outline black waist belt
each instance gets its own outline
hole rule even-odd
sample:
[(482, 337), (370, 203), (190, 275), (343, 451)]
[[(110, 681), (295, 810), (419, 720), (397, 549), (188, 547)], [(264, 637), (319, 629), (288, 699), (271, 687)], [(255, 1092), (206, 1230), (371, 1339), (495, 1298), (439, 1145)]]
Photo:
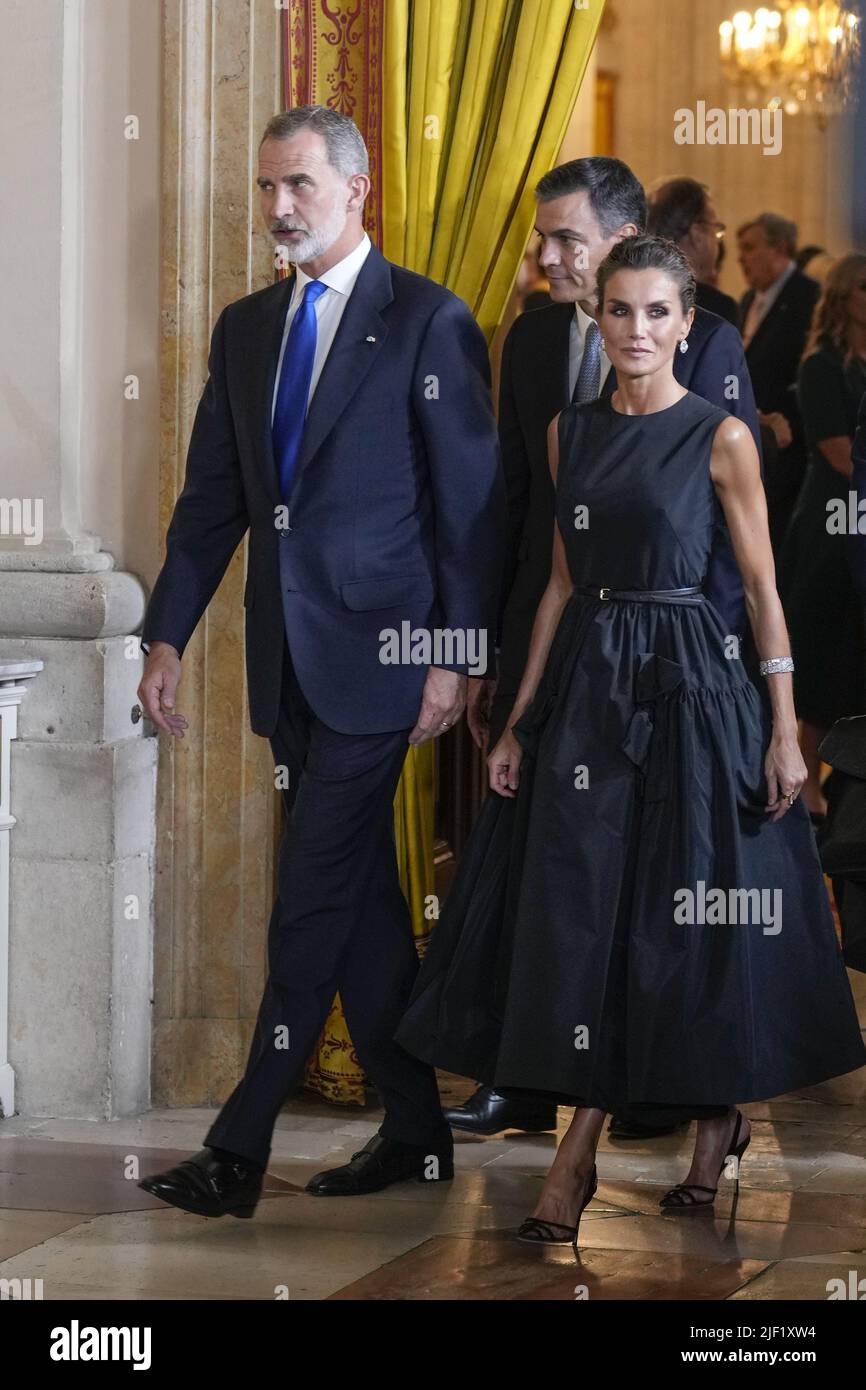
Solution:
[(627, 590), (602, 587), (576, 586), (576, 592), (604, 600), (628, 602), (632, 601), (680, 604), (696, 604), (704, 601), (704, 595), (700, 586), (696, 586), (670, 590)]

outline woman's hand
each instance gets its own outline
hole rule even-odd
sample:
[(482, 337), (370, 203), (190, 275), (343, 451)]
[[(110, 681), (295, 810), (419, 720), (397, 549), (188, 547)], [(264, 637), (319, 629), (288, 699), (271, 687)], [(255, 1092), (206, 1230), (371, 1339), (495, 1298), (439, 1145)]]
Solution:
[(519, 782), (519, 770), (523, 754), (523, 750), (510, 728), (505, 730), (494, 748), (487, 758), (490, 788), (504, 797), (515, 798)]
[(777, 821), (789, 810), (806, 780), (807, 770), (794, 733), (780, 734), (774, 730), (765, 759), (765, 772), (768, 786), (769, 802), (765, 809), (774, 812), (772, 820)]

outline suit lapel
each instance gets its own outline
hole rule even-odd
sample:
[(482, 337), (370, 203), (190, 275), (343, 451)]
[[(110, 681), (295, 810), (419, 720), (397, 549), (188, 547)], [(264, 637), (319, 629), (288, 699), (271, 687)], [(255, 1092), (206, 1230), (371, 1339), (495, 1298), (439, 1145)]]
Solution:
[(379, 311), (393, 300), (390, 266), (375, 246), (371, 246), (348, 300), (309, 407), (296, 472), (296, 482), (361, 386), (386, 340), (388, 329)]
[(255, 438), (261, 471), (268, 494), (275, 505), (282, 503), (272, 439), (271, 415), (277, 365), (286, 317), (295, 284), (296, 275), (292, 274), (261, 297), (261, 314), (254, 337), (249, 345), (250, 359), (250, 396), (254, 419), (256, 423)]
[(762, 318), (749, 344), (749, 352), (759, 343), (766, 332), (768, 325), (779, 325), (779, 321), (784, 319), (788, 314), (792, 282), (795, 277), (791, 275), (771, 305)]
[(575, 312), (573, 303), (561, 306), (565, 312), (560, 312), (555, 339), (558, 371), (550, 371), (551, 382), (556, 383), (558, 396), (553, 414), (557, 413), (570, 404), (569, 360), (571, 337), (571, 327)]
[(780, 295), (765, 313), (757, 327), (755, 332), (750, 340), (747, 351), (751, 352), (760, 345), (767, 332), (768, 325), (772, 326), (773, 322), (777, 320), (779, 315), (784, 312), (786, 306), (781, 303), (782, 295)]
[(755, 292), (749, 289), (742, 297), (739, 306), (739, 315), (741, 332), (745, 325), (751, 305), (753, 301)]

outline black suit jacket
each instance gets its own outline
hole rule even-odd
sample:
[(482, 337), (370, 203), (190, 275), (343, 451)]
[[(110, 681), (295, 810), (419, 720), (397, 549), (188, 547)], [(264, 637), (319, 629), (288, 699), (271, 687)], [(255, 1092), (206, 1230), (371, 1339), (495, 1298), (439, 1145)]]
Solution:
[[(765, 413), (779, 411), (793, 422), (799, 419), (795, 391), (799, 367), (816, 304), (821, 292), (818, 283), (795, 269), (761, 322), (745, 351), (758, 408)], [(755, 293), (750, 290), (741, 300), (741, 326), (745, 325), (747, 315)]]
[[(499, 426), (508, 505), (508, 539), (500, 613), (500, 688), (506, 695), (517, 690), (525, 665), (534, 616), (551, 570), (555, 493), (548, 465), (546, 432), (550, 420), (569, 403), (569, 335), (574, 305), (558, 303), (522, 314), (511, 327), (504, 344), (500, 382)], [(755, 405), (739, 332), (715, 315), (698, 308), (689, 337), (689, 352), (675, 354), (675, 376), (684, 386), (747, 422), (760, 450), (760, 436)], [(744, 632), (742, 585), (721, 512), (706, 590), (733, 632)], [(602, 388), (603, 394), (613, 390), (617, 381), (613, 368)]]
[(735, 328), (739, 329), (740, 323), (739, 307), (736, 300), (713, 285), (703, 282), (696, 282), (696, 302), (699, 307), (717, 315), (731, 323)]
[[(182, 653), (248, 527), (250, 534), (245, 594), (247, 674), (252, 728), (266, 736), (276, 727), (282, 680), (284, 630), (300, 685), (315, 713), (335, 731), (353, 734), (387, 732), (414, 725), (429, 664), (467, 671), (474, 653), (460, 648), (461, 634), (476, 633), (491, 657), (503, 552), (504, 498), (485, 340), (466, 305), (441, 285), (389, 262), (372, 246), (357, 278), (311, 401), (287, 513), (283, 510), (271, 436), (271, 406), (278, 355), (294, 276), (228, 305), (214, 327), (207, 382), (196, 415), (188, 451), (186, 478), (167, 536), (166, 556), (145, 615), (143, 640), (167, 640)], [(442, 631), (442, 646), (428, 660), (414, 635)], [(382, 660), (384, 632), (398, 634), (397, 664)]]
[[(789, 448), (775, 451), (775, 458), (764, 468), (771, 536), (775, 553), (779, 554), (793, 507), (804, 477), (807, 455), (796, 389), (799, 367), (820, 290), (817, 282), (795, 269), (764, 317), (745, 351), (759, 410), (766, 413), (781, 412), (791, 424), (793, 439)], [(755, 292), (749, 291), (740, 302), (743, 326)]]

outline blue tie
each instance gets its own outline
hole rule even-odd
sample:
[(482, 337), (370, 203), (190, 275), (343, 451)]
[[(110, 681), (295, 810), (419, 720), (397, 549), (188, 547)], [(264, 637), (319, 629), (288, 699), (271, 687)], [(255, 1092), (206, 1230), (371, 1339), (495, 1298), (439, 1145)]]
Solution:
[(317, 328), (315, 302), (328, 287), (323, 281), (310, 280), (305, 287), (301, 303), (292, 320), (284, 352), (272, 428), (272, 439), (282, 498), (287, 502), (293, 481), (303, 435), (317, 342)]

